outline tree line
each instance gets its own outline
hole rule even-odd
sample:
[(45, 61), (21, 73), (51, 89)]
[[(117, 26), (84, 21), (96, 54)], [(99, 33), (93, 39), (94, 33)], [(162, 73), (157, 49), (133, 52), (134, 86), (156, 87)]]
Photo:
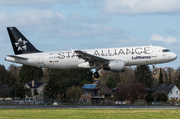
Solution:
[[(110, 71), (100, 70), (100, 78), (98, 79), (93, 78), (91, 70), (87, 69), (45, 69), (34, 67), (24, 65), (21, 67), (17, 66), (13, 64), (6, 69), (3, 65), (0, 65), (0, 85), (2, 85), (11, 88), (10, 97), (23, 97), (26, 95), (31, 95), (30, 90), (24, 89), (24, 85), (28, 82), (30, 82), (33, 80), (36, 82), (46, 82), (46, 85), (44, 89), (44, 97), (54, 99), (59, 98), (63, 99), (70, 98), (78, 98), (78, 96), (84, 92), (80, 88), (85, 84), (91, 83), (95, 80), (100, 80), (110, 89), (117, 87), (121, 88), (113, 98), (118, 98), (118, 95), (121, 95), (121, 98), (125, 99), (125, 98), (133, 101), (140, 98), (143, 98), (145, 92), (143, 89), (147, 88), (151, 89), (156, 87), (160, 84), (176, 84), (177, 87), (180, 88), (180, 67), (176, 70), (172, 68), (161, 68), (157, 69), (158, 73), (154, 75), (148, 65), (141, 65), (134, 68), (126, 68), (125, 72), (119, 73), (115, 73)], [(78, 92), (75, 94), (74, 92)], [(137, 92), (132, 92), (135, 91)]]
[(108, 71), (102, 71), (101, 74), (101, 79), (105, 84), (105, 85), (111, 89), (116, 87), (116, 91), (114, 94), (114, 100), (119, 100), (123, 101), (125, 100), (129, 100), (132, 102), (139, 99), (146, 99), (147, 102), (166, 101), (168, 100), (168, 98), (166, 94), (164, 93), (157, 94), (152, 92), (161, 84), (175, 84), (179, 89), (180, 87), (180, 67), (176, 70), (172, 68), (159, 68), (155, 69), (159, 72), (157, 74), (153, 74), (151, 69), (150, 69), (148, 65), (140, 65), (133, 69), (131, 68), (127, 68), (125, 72), (121, 73), (115, 73)]
[(100, 73), (100, 78), (99, 78), (105, 85), (111, 89), (112, 88), (117, 86), (122, 85), (133, 83), (139, 83), (143, 85), (148, 88), (154, 88), (158, 86), (160, 84), (175, 84), (180, 90), (180, 67), (177, 68), (179, 69), (174, 69), (169, 67), (167, 68), (156, 68), (157, 72), (157, 74), (153, 74), (152, 71), (148, 65), (140, 65), (134, 68), (126, 68), (125, 72), (120, 73), (116, 73), (109, 71), (102, 70)]
[[(63, 98), (67, 98), (71, 97), (70, 92), (71, 92), (71, 88), (76, 88), (74, 89), (78, 90), (76, 94), (78, 96), (82, 93), (82, 89), (80, 92), (79, 90), (84, 84), (91, 83), (93, 82), (92, 73), (92, 71), (88, 69), (63, 69), (65, 70), (59, 69), (45, 69), (24, 65), (21, 67), (19, 67), (15, 65), (10, 65), (7, 70), (3, 65), (0, 65), (0, 84), (1, 86), (5, 86), (11, 88), (10, 98), (11, 97), (18, 97), (22, 98), (26, 95), (31, 96), (31, 94), (30, 89), (24, 89), (25, 84), (32, 81), (33, 80), (36, 82), (45, 82), (46, 84), (45, 88), (44, 89), (44, 97), (47, 98), (52, 99)], [(5, 93), (1, 89), (0, 93)], [(36, 92), (33, 94), (37, 94)]]

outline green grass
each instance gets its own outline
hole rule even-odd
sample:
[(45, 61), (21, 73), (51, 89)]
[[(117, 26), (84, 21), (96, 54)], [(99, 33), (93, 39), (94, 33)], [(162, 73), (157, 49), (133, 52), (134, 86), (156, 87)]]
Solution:
[(158, 119), (179, 119), (180, 117), (180, 110), (176, 109), (159, 109), (155, 110), (151, 109), (0, 109), (0, 119), (32, 119), (36, 118), (41, 119)]

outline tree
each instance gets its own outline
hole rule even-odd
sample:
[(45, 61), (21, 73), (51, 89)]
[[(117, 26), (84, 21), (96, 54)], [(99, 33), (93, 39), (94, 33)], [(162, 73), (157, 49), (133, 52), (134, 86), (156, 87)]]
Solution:
[(168, 83), (170, 84), (174, 83), (172, 81), (172, 72), (175, 70), (172, 68), (168, 67), (167, 70), (168, 79)]
[(156, 103), (158, 97), (158, 93), (154, 93), (156, 92), (152, 93), (152, 96), (155, 103)]
[(113, 94), (115, 95), (113, 96), (115, 101), (124, 101), (129, 98), (127, 96), (126, 87), (122, 85), (118, 87), (121, 89), (115, 90), (117, 91)]
[(147, 96), (146, 94), (146, 101), (149, 102), (153, 102), (154, 101), (153, 97), (151, 93), (150, 92)]
[(33, 80), (38, 81), (39, 81), (42, 76), (43, 76), (42, 69), (42, 68), (33, 67), (31, 66), (23, 65), (20, 70), (20, 72), (18, 78), (18, 82), (24, 84), (28, 82)]
[(26, 89), (24, 89), (24, 85), (20, 84), (17, 84), (13, 86), (10, 94), (10, 97), (18, 97), (22, 98), (25, 97), (26, 91)]
[(116, 81), (114, 81), (114, 77), (113, 79), (112, 75), (109, 75), (109, 76), (106, 81), (105, 83), (106, 87), (108, 87), (110, 89), (115, 88), (117, 85)]
[(18, 82), (21, 83), (25, 84), (26, 83), (33, 80), (34, 76), (33, 78), (33, 72), (31, 66), (23, 65), (20, 70), (20, 72), (18, 78)]
[(60, 76), (62, 76), (58, 74), (60, 74), (60, 70), (54, 69), (50, 71), (49, 74), (49, 79), (46, 86), (45, 86), (43, 91), (46, 96), (51, 99), (52, 97), (52, 99), (61, 98), (63, 96), (64, 92), (64, 86), (65, 86), (63, 78), (62, 80)]
[(11, 87), (18, 83), (14, 75), (9, 72), (8, 71), (8, 76), (6, 80), (6, 83), (8, 87)]
[(10, 71), (9, 73), (9, 71), (5, 69), (4, 65), (0, 65), (0, 84), (5, 85), (9, 87), (11, 87), (15, 84), (17, 83), (14, 75), (13, 74), (12, 75)]
[(133, 84), (129, 85), (127, 91), (128, 89), (128, 94), (127, 92), (128, 96), (128, 100), (132, 100), (130, 101), (133, 102), (138, 99), (144, 99), (145, 97), (145, 89), (143, 85), (139, 83), (135, 83), (137, 84)]
[(165, 84), (168, 84), (168, 76), (166, 72), (165, 75)]
[[(105, 85), (105, 83), (107, 79), (108, 76), (109, 78), (110, 74), (113, 78), (115, 82), (116, 81), (118, 83), (122, 82), (120, 80), (120, 73), (114, 72), (107, 70), (101, 69), (100, 71), (99, 69), (100, 76), (98, 80), (101, 80)], [(96, 80), (96, 79), (95, 78), (95, 80)]]
[(154, 78), (152, 76), (152, 72), (150, 70), (148, 65), (139, 65), (141, 66), (137, 66), (137, 68), (135, 70), (135, 82), (139, 82), (140, 83), (147, 86), (148, 88), (152, 88), (151, 87), (153, 83)]
[(5, 65), (0, 65), (0, 84), (6, 84), (6, 80), (8, 79), (8, 73), (4, 66)]
[(177, 80), (175, 80), (175, 84), (178, 88), (179, 90), (180, 88), (180, 68), (179, 66), (176, 72), (177, 74)]
[(79, 86), (83, 86), (86, 83), (91, 83), (92, 81), (92, 72), (89, 70), (69, 69), (53, 69), (49, 70), (49, 79), (47, 83), (47, 84), (44, 89), (44, 93), (47, 97), (52, 98), (66, 98), (66, 90), (70, 87), (75, 86), (75, 87)]
[(107, 79), (107, 76), (108, 78), (110, 74), (111, 75), (116, 83), (118, 85), (132, 83), (134, 83), (134, 69), (130, 67), (126, 67), (125, 71), (123, 72), (119, 72), (121, 73), (114, 72), (107, 70), (102, 70), (104, 69), (99, 70), (100, 76), (99, 80), (100, 79), (105, 85), (105, 83)]
[(13, 64), (11, 64), (8, 68), (9, 73), (16, 79), (16, 82), (18, 82), (18, 77), (20, 69), (21, 68)]
[(9, 92), (10, 94), (11, 89), (5, 86), (1, 86), (0, 90), (0, 94), (1, 98), (5, 98), (4, 99), (7, 97), (9, 97)]
[[(92, 72), (89, 70), (85, 69), (81, 69), (78, 73), (77, 71), (78, 74), (76, 78), (75, 77), (76, 85), (74, 86), (82, 86), (87, 83), (92, 83), (93, 79), (92, 76)], [(73, 85), (69, 86), (70, 87)]]
[(160, 68), (159, 81), (159, 85), (164, 83), (163, 80), (163, 78), (162, 69)]
[(143, 85), (139, 83), (134, 83), (136, 84), (131, 84), (121, 85), (119, 86), (119, 90), (116, 91), (114, 97), (115, 100), (119, 100), (122, 101), (127, 100), (131, 100), (131, 102), (133, 102), (138, 99), (144, 99), (145, 97), (144, 98), (145, 94), (145, 89)]
[(121, 80), (120, 84), (123, 84), (134, 83), (134, 76), (135, 78), (134, 72), (135, 70), (134, 69), (129, 67), (130, 68), (126, 68), (125, 71), (125, 72), (120, 73), (120, 82)]
[(168, 96), (163, 92), (163, 93), (158, 94), (157, 101), (162, 101), (166, 102), (168, 100)]
[(154, 102), (158, 101), (162, 101), (166, 102), (168, 99), (168, 97), (164, 92), (162, 93), (157, 94), (159, 93), (151, 93), (146, 96), (146, 100), (147, 102), (151, 102), (154, 101)]
[(74, 99), (78, 100), (83, 93), (83, 89), (81, 87), (77, 87), (73, 86), (71, 87), (69, 87), (66, 92), (67, 97), (72, 100)]

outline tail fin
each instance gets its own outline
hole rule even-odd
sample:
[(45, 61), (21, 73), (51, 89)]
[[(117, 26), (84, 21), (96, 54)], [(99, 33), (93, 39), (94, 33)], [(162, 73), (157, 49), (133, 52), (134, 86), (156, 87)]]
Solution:
[(14, 51), (15, 55), (22, 54), (33, 53), (40, 52), (42, 51), (37, 50), (26, 38), (16, 27), (7, 27), (7, 28), (9, 35)]

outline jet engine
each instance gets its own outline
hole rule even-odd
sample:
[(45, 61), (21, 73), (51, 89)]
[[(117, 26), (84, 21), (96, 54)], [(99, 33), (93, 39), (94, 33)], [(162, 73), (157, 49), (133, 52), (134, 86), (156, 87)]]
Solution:
[(106, 70), (111, 70), (113, 72), (124, 72), (125, 70), (125, 61), (121, 60), (113, 60), (111, 61), (106, 65), (103, 66), (103, 69)]

